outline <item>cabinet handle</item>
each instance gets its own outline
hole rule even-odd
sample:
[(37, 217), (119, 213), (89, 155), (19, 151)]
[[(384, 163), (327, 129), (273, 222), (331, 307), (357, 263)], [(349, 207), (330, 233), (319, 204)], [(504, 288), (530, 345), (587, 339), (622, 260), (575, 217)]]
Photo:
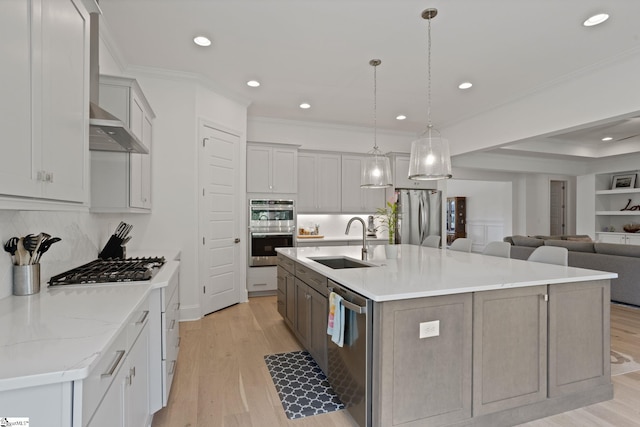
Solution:
[(168, 371), (168, 375), (172, 375), (174, 373), (176, 364), (176, 360), (173, 360), (171, 363), (171, 367), (169, 373)]
[(175, 346), (177, 348), (181, 347), (180, 346), (181, 337), (178, 337), (177, 342)]
[(177, 312), (180, 308), (180, 303), (178, 302), (175, 307), (176, 307), (175, 309)]
[(130, 369), (130, 377), (132, 378), (136, 376), (135, 366), (131, 368)]
[(147, 310), (145, 310), (142, 315), (141, 319), (136, 322), (137, 325), (142, 324), (145, 322), (149, 314), (149, 311)]
[(116, 358), (106, 373), (101, 374), (101, 378), (111, 377), (116, 370), (120, 363), (123, 359), (125, 354), (125, 350), (118, 350), (116, 353)]
[(175, 319), (172, 319), (171, 325), (169, 329), (169, 331), (173, 331), (175, 326)]

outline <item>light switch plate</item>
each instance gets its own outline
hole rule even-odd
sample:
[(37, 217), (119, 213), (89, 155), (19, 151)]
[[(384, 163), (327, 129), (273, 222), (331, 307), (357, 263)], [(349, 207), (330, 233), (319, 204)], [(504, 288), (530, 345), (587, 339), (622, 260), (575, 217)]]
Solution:
[(439, 320), (434, 321), (426, 322), (421, 322), (420, 325), (419, 337), (420, 339), (432, 337), (439, 336)]

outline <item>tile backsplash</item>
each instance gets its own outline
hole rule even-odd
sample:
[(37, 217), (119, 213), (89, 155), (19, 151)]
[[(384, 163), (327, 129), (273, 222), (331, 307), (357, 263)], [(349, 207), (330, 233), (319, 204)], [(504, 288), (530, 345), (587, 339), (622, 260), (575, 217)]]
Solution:
[[(45, 232), (61, 238), (60, 242), (56, 243), (41, 258), (41, 283), (43, 289), (51, 276), (95, 259), (100, 249), (99, 242), (104, 241), (104, 219), (88, 213), (77, 212), (19, 211), (0, 210), (0, 240), (3, 245), (12, 236), (20, 237), (30, 234)], [(10, 254), (3, 250), (0, 256), (0, 299), (12, 295), (12, 263)]]

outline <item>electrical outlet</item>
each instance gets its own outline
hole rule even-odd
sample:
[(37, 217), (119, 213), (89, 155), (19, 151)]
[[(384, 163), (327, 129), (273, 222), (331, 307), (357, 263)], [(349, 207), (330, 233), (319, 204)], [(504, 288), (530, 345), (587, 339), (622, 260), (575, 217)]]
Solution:
[(419, 338), (421, 339), (430, 337), (439, 336), (439, 320), (435, 320), (437, 321), (423, 322), (420, 323)]

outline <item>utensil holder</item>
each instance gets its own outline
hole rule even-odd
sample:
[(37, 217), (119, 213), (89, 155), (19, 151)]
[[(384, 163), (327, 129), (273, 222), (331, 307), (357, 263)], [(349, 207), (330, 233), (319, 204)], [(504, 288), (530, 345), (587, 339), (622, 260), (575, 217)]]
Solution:
[(32, 264), (28, 265), (13, 265), (13, 295), (20, 296), (31, 295), (40, 292), (40, 264)]

